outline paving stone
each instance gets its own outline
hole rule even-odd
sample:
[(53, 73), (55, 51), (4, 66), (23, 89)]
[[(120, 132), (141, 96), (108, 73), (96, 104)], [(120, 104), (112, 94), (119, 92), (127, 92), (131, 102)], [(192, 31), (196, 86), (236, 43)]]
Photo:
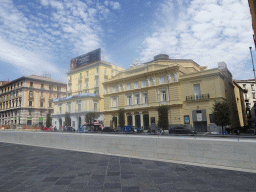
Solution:
[(105, 155), (47, 148), (21, 145), (0, 143), (0, 157), (1, 161), (0, 168), (0, 191), (20, 191), (37, 192), (45, 191), (49, 192), (67, 191), (71, 192), (80, 191), (91, 191), (95, 192), (102, 191), (106, 192), (133, 191), (153, 192), (160, 191), (223, 191), (227, 192), (230, 191), (234, 192), (239, 191), (256, 191), (256, 174), (231, 170), (226, 170), (195, 166), (131, 158)]

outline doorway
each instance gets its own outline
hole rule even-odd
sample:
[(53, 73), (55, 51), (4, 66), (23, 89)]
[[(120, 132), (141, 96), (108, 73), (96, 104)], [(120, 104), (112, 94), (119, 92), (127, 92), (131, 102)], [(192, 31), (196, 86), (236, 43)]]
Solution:
[(141, 124), (140, 115), (135, 115), (135, 126), (136, 128), (140, 128), (141, 126)]
[(199, 122), (194, 121), (194, 126), (196, 131), (199, 132), (207, 132), (207, 121), (203, 121)]
[(149, 126), (149, 115), (148, 114), (144, 114), (143, 117), (143, 122), (144, 126), (143, 124), (143, 129), (148, 130)]
[(131, 116), (127, 116), (127, 125), (132, 125), (132, 116), (130, 115)]

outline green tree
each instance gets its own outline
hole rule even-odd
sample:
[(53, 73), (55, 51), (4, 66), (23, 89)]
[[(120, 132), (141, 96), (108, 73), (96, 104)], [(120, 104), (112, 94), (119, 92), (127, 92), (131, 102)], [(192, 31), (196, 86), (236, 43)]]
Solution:
[(122, 107), (120, 110), (119, 108), (118, 115), (119, 120), (118, 118), (119, 127), (124, 127), (125, 123), (125, 118), (124, 111), (125, 111)]
[(90, 112), (86, 114), (86, 123), (90, 125), (93, 125), (94, 120), (97, 118), (98, 118), (98, 114), (97, 114), (94, 112)]
[(222, 135), (223, 133), (223, 127), (229, 125), (230, 125), (231, 121), (230, 123), (230, 112), (228, 103), (225, 101), (217, 101), (219, 102), (215, 102), (213, 106), (213, 114), (214, 122), (217, 126), (221, 126), (222, 128)]
[(51, 114), (49, 113), (47, 113), (46, 122), (46, 127), (48, 127), (52, 126), (52, 121)]
[(159, 128), (161, 128), (165, 130), (169, 129), (168, 128), (168, 113), (169, 107), (165, 105), (161, 105), (163, 106), (159, 106), (158, 109), (158, 124)]
[(67, 126), (71, 126), (70, 114), (67, 112), (65, 114), (65, 121), (64, 126), (69, 127)]

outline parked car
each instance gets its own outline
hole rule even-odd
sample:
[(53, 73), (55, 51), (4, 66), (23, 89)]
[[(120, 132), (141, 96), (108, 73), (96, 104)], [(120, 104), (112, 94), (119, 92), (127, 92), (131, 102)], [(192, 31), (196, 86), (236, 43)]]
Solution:
[(103, 128), (102, 132), (115, 132), (115, 130), (110, 127), (107, 127)]
[(159, 128), (155, 129), (148, 129), (148, 132), (146, 133), (153, 134), (162, 134), (163, 132), (163, 130)]
[(143, 131), (143, 129), (139, 128), (137, 128), (131, 125), (127, 125), (127, 126), (122, 127), (122, 132), (129, 132), (142, 133)]
[(73, 127), (69, 126), (67, 127), (65, 127), (63, 128), (63, 132), (75, 132), (75, 129)]
[(53, 129), (51, 127), (47, 128), (49, 127), (45, 127), (44, 126), (43, 131), (46, 131), (53, 132)]
[(187, 129), (183, 127), (173, 127), (175, 128), (170, 128), (169, 130), (169, 134), (195, 134), (198, 132), (196, 131), (192, 131), (194, 130)]
[(88, 133), (89, 132), (87, 128), (85, 127), (87, 126), (82, 126), (78, 128), (77, 132), (82, 133)]

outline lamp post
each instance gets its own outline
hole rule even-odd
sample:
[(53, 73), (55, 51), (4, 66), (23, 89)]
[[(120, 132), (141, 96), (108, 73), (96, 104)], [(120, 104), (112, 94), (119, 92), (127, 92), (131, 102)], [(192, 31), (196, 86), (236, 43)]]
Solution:
[(251, 52), (252, 47), (249, 47), (251, 55), (252, 63), (254, 75), (255, 84), (256, 82), (255, 69), (253, 60), (252, 51)]

